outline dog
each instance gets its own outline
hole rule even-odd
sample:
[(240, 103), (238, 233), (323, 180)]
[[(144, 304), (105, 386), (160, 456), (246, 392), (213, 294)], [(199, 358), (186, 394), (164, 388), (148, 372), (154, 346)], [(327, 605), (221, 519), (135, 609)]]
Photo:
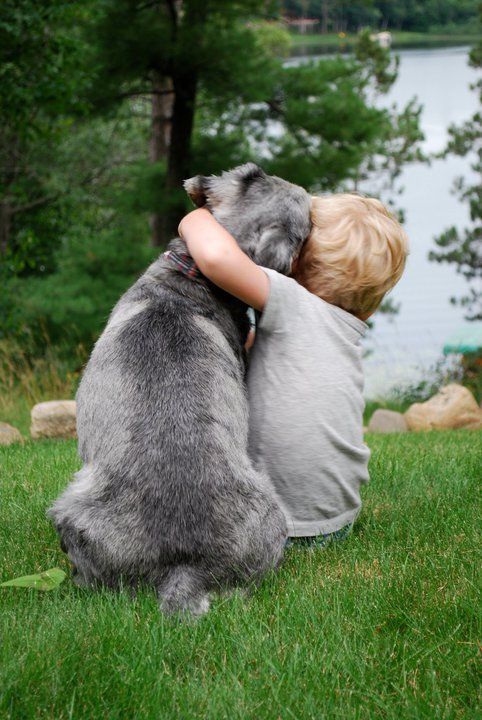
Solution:
[[(192, 268), (183, 274), (172, 257), (186, 260), (187, 247), (178, 237), (117, 302), (86, 366), (77, 395), (78, 446), (83, 467), (48, 511), (73, 566), (74, 580), (78, 585), (135, 586), (140, 582), (155, 587), (162, 612), (199, 616), (208, 610), (210, 594), (256, 583), (281, 560), (288, 530), (268, 478), (254, 468), (247, 453), (248, 409), (245, 382), (246, 356), (244, 346), (249, 327), (246, 305), (216, 287)], [(196, 206), (206, 206), (256, 263), (287, 274), (310, 230), (309, 196), (302, 188), (270, 175), (251, 162), (215, 177), (196, 176), (183, 183)]]

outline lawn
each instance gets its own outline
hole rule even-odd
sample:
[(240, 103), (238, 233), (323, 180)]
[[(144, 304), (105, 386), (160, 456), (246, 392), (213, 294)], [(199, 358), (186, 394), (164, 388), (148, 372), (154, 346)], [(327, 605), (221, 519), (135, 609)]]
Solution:
[[(373, 452), (371, 463), (372, 482), (364, 491), (364, 508), (353, 536), (340, 546), (313, 552), (289, 550), (280, 573), (268, 578), (250, 598), (217, 599), (210, 614), (194, 625), (181, 625), (160, 616), (154, 595), (146, 591), (133, 600), (127, 594), (95, 593), (74, 587), (69, 580), (51, 593), (14, 589), (0, 589), (1, 614), (0, 681), (0, 718), (159, 720), (169, 718), (290, 719), (477, 718), (477, 560), (482, 433), (458, 432), (367, 437)], [(74, 442), (45, 441), (0, 449), (1, 497), (0, 551), (2, 579), (67, 564), (45, 516), (45, 509), (79, 464)]]

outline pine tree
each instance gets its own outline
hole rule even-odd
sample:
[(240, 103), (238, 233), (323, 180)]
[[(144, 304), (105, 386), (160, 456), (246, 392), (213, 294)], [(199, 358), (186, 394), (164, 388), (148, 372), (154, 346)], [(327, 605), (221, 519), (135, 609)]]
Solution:
[(106, 110), (112, 109), (126, 98), (150, 97), (151, 101), (151, 126), (150, 159), (159, 169), (157, 179), (163, 187), (157, 198), (158, 208), (151, 219), (153, 245), (163, 245), (175, 230), (184, 206), (184, 197), (181, 190), (182, 180), (189, 176), (192, 153), (192, 139), (199, 94), (204, 91), (218, 98), (239, 93), (249, 96), (252, 87), (266, 86), (270, 72), (271, 60), (257, 41), (255, 31), (247, 24), (248, 20), (264, 14), (266, 3), (252, 0), (242, 2), (217, 0), (105, 0), (99, 4), (99, 11), (89, 34), (97, 47), (97, 67), (92, 96), (97, 107)]
[[(111, 112), (126, 99), (151, 98), (151, 138), (150, 142), (151, 180), (158, 185), (151, 220), (153, 246), (163, 246), (175, 231), (185, 205), (181, 181), (196, 171), (208, 173), (250, 158), (263, 162), (266, 168), (311, 188), (331, 189), (347, 179), (356, 182), (367, 158), (386, 157), (394, 152), (396, 143), (405, 150), (396, 157), (399, 164), (413, 157), (412, 149), (419, 137), (415, 107), (406, 111), (403, 129), (399, 122), (400, 116), (393, 116), (369, 102), (369, 90), (374, 84), (384, 92), (397, 77), (388, 54), (369, 41), (367, 33), (361, 36), (359, 56), (349, 60), (341, 58), (299, 66), (285, 66), (282, 59), (271, 54), (260, 30), (267, 16), (266, 1), (235, 2), (224, 0), (152, 0), (103, 0), (88, 36), (97, 48), (97, 68), (93, 83), (93, 100), (98, 109)], [(278, 135), (272, 133), (274, 123), (281, 129)]]
[[(475, 153), (475, 161), (471, 168), (478, 174), (479, 183), (467, 186), (462, 177), (457, 180), (457, 191), (461, 199), (469, 204), (471, 226), (462, 231), (453, 226), (442, 233), (435, 241), (438, 249), (429, 253), (429, 259), (441, 263), (447, 263), (455, 265), (456, 270), (466, 278), (469, 284), (467, 294), (458, 298), (452, 297), (451, 302), (466, 308), (466, 319), (471, 321), (482, 320), (482, 185), (480, 181), (482, 173), (482, 114), (478, 110), (470, 120), (458, 127), (454, 126), (449, 129), (450, 139), (444, 155), (455, 154), (461, 156)], [(480, 68), (482, 64), (482, 42), (471, 51), (469, 62), (472, 67)], [(482, 81), (479, 80), (475, 87), (479, 94), (479, 100), (482, 100)]]

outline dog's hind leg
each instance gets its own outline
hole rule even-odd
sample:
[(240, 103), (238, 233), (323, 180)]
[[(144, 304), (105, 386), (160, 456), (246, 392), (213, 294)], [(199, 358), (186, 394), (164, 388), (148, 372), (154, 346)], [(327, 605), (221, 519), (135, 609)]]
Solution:
[(67, 555), (72, 567), (72, 580), (74, 584), (80, 587), (97, 587), (101, 582), (101, 576), (98, 570), (94, 565), (86, 550), (86, 543), (82, 532), (74, 532), (70, 528), (57, 526), (57, 530), (60, 536), (60, 545), (63, 552)]
[(209, 589), (206, 574), (199, 568), (187, 565), (180, 565), (169, 568), (157, 588), (160, 609), (168, 615), (178, 614), (193, 618), (199, 617), (209, 611)]

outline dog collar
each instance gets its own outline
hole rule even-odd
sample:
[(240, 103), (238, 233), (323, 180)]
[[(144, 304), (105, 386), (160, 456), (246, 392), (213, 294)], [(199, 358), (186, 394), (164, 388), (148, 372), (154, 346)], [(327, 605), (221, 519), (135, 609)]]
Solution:
[(192, 279), (201, 279), (202, 274), (191, 256), (186, 253), (179, 253), (169, 250), (164, 253), (164, 257), (172, 263), (179, 272)]

